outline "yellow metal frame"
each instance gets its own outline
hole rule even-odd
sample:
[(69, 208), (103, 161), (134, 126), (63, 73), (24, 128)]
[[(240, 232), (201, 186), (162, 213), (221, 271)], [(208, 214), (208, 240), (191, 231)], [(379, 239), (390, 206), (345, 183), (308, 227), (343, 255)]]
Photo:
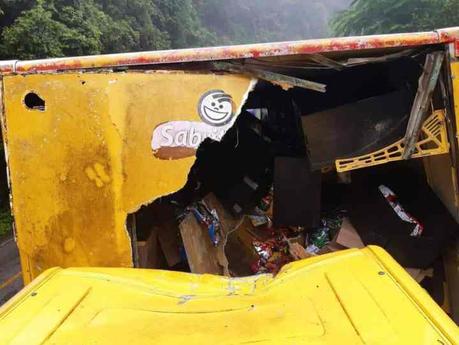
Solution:
[[(444, 110), (436, 110), (426, 120), (423, 125), (419, 139), (415, 146), (415, 150), (411, 157), (416, 158), (442, 154), (449, 152), (449, 145), (445, 120), (445, 114)], [(402, 160), (402, 156), (404, 151), (404, 138), (384, 148), (371, 153), (356, 157), (336, 160), (335, 164), (337, 172), (344, 172), (362, 168), (384, 164), (389, 162)]]

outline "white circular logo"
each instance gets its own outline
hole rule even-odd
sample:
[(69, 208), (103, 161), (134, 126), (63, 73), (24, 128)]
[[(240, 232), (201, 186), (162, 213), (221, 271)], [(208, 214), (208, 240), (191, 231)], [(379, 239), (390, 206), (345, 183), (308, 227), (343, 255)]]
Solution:
[(215, 126), (222, 126), (230, 122), (234, 115), (233, 110), (233, 101), (231, 96), (222, 90), (211, 90), (202, 95), (199, 101), (198, 106), (198, 111), (200, 116), (203, 121), (210, 125)]

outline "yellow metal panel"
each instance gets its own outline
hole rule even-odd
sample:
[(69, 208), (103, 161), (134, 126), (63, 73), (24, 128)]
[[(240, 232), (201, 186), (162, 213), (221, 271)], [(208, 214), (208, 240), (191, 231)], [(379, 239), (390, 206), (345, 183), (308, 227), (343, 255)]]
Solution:
[[(204, 126), (196, 108), (202, 95), (209, 90), (222, 90), (232, 96), (235, 111), (239, 109), (252, 84), (252, 80), (246, 77), (233, 75), (195, 74), (176, 72), (140, 73), (116, 73), (102, 72), (15, 76), (4, 76), (4, 93), (6, 137), (12, 186), (13, 210), (24, 277), (26, 283), (49, 267), (96, 266), (132, 267), (131, 247), (125, 224), (127, 214), (139, 208), (142, 204), (178, 190), (183, 186), (195, 158), (191, 149), (169, 161), (155, 157), (151, 144), (153, 131), (158, 125), (173, 121), (189, 121), (181, 123)], [(44, 110), (27, 108), (23, 98), (30, 92), (34, 92), (46, 101)]]
[[(0, 310), (0, 344), (6, 344), (21, 337), (28, 337), (27, 345), (42, 344), (242, 344), (252, 343), (273, 344), (445, 344), (459, 344), (459, 329), (416, 282), (382, 249), (375, 247), (359, 250), (349, 250), (317, 257), (289, 264), (274, 278), (270, 275), (236, 278), (151, 270), (115, 269), (52, 269), (41, 276)], [(44, 340), (32, 337), (33, 333), (50, 335)], [(56, 326), (57, 315), (67, 315), (63, 322)]]
[[(455, 108), (456, 118), (456, 129), (459, 130), (459, 115), (458, 117), (459, 111), (459, 62), (455, 62), (451, 63), (451, 75), (453, 87), (453, 100)], [(459, 134), (455, 137), (459, 138)]]
[(453, 217), (459, 222), (458, 203), (457, 196), (458, 198), (457, 182), (455, 178), (456, 172), (452, 165), (451, 156), (446, 154), (444, 155), (437, 155), (423, 158), (424, 166), (428, 183), (433, 190), (447, 208)]

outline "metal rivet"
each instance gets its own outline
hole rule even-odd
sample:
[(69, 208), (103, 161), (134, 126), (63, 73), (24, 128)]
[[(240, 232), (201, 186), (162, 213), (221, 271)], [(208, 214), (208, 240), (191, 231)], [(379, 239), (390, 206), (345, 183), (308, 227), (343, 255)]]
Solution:
[(381, 275), (385, 275), (385, 272), (381, 271), (379, 271), (378, 274)]

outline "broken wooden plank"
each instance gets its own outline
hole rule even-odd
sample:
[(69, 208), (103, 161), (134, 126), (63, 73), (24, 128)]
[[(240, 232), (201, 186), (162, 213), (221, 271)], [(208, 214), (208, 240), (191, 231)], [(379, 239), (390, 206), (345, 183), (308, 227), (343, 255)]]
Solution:
[(340, 71), (344, 69), (346, 67), (342, 63), (338, 62), (323, 55), (319, 54), (311, 54), (307, 56), (307, 58), (321, 65)]
[(192, 213), (188, 214), (179, 226), (191, 271), (194, 273), (209, 273), (230, 276), (228, 259), (225, 253), (225, 247), (229, 233), (237, 229), (239, 220), (230, 215), (214, 194), (210, 193), (204, 197), (203, 202), (209, 210), (215, 210), (217, 214), (221, 227), (221, 239), (217, 246), (212, 243), (207, 229), (198, 222)]
[(175, 220), (170, 220), (163, 224), (157, 229), (159, 245), (162, 251), (167, 262), (168, 267), (172, 267), (180, 263), (181, 259), (179, 251), (179, 230), (176, 224)]
[(444, 53), (440, 51), (427, 54), (424, 69), (424, 70), (419, 80), (419, 84), (418, 89), (411, 111), (406, 133), (404, 139), (405, 148), (402, 157), (404, 159), (409, 159), (414, 152), (416, 143), (418, 140), (422, 124), (425, 119), (432, 96), (432, 94), (436, 86), (444, 57)]
[(409, 49), (398, 52), (381, 56), (361, 57), (355, 58), (351, 58), (347, 59), (347, 61), (342, 63), (343, 66), (348, 67), (372, 63), (380, 63), (389, 61), (403, 57), (408, 56), (412, 56), (420, 53), (419, 50), (413, 49)]
[(279, 85), (284, 88), (293, 87), (298, 87), (316, 91), (318, 92), (325, 93), (326, 91), (326, 86), (325, 84), (302, 79), (273, 72), (258, 68), (245, 65), (240, 65), (229, 63), (220, 62), (222, 63), (215, 63), (214, 65), (216, 69), (239, 73), (247, 74), (253, 77), (264, 80), (268, 81), (274, 84)]
[(195, 217), (192, 213), (189, 213), (183, 220), (179, 226), (181, 232), (182, 238), (191, 272), (193, 273), (206, 274), (204, 273), (222, 275), (222, 268), (219, 264), (218, 252), (211, 242), (207, 230), (199, 224)]
[(220, 242), (216, 248), (217, 254), (218, 264), (222, 267), (223, 271), (223, 275), (230, 276), (228, 259), (225, 252), (225, 247), (229, 232), (231, 232), (237, 224), (238, 220), (234, 218), (231, 214), (229, 214), (214, 194), (210, 192), (203, 200), (206, 205), (211, 209), (215, 210), (218, 216), (220, 222), (221, 228), (221, 234), (222, 238)]
[(233, 229), (235, 225), (240, 221), (233, 217), (224, 207), (214, 194), (210, 193), (205, 196), (203, 200), (209, 209), (215, 209), (222, 227), (222, 236), (225, 237), (231, 229)]
[(158, 231), (154, 227), (146, 241), (137, 241), (138, 258), (138, 267), (143, 268), (151, 268), (158, 269), (165, 268), (165, 261), (159, 245), (158, 236)]

